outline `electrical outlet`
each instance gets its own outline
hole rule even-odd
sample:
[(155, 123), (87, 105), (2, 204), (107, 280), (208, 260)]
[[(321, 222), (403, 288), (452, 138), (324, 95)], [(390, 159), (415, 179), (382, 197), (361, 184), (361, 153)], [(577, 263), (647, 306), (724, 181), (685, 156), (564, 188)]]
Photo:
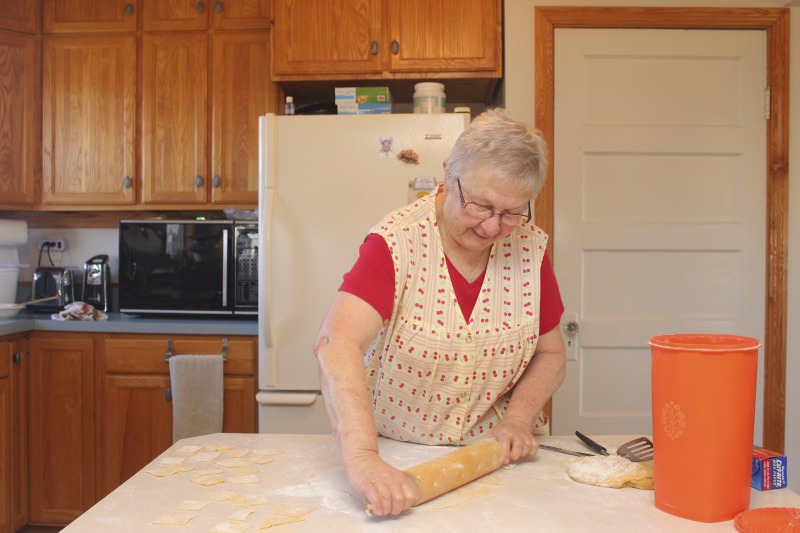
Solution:
[(38, 250), (42, 250), (54, 252), (61, 252), (66, 250), (66, 241), (63, 239), (43, 239), (37, 241)]

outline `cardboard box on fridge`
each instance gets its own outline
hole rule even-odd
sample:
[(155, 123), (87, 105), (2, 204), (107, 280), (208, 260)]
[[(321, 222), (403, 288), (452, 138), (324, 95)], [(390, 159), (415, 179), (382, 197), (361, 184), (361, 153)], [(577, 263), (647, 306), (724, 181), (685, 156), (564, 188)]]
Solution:
[(382, 114), (390, 114), (392, 111), (392, 104), (343, 104), (337, 103), (337, 114), (344, 115)]
[(759, 490), (769, 490), (787, 487), (787, 457), (778, 453), (755, 446), (754, 445), (753, 450), (751, 486)]
[(391, 104), (392, 100), (391, 94), (388, 87), (335, 87), (335, 101), (338, 106), (340, 103), (355, 104)]

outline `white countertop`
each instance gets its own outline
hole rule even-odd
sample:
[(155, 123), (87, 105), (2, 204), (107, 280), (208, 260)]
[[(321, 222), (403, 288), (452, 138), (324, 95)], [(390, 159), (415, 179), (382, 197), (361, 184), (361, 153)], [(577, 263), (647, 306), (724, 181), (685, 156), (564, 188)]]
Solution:
[[(248, 507), (255, 512), (246, 519), (252, 533), (270, 516), (269, 511), (285, 509), (286, 505), (305, 505), (315, 508), (302, 521), (261, 531), (287, 532), (292, 531), (364, 531), (371, 532), (492, 531), (583, 532), (587, 531), (692, 532), (734, 531), (733, 521), (708, 524), (680, 518), (655, 509), (653, 491), (594, 487), (571, 481), (563, 467), (574, 457), (544, 450), (512, 469), (503, 469), (397, 517), (381, 518), (367, 516), (345, 477), (334, 438), (324, 435), (215, 434), (180, 441), (66, 528), (65, 533), (209, 531), (239, 509), (231, 500), (213, 501), (208, 496), (227, 490), (238, 495), (263, 496), (267, 503)], [(189, 480), (198, 477), (193, 471), (158, 478), (145, 471), (163, 467), (165, 458), (186, 457), (184, 463), (201, 469), (214, 465), (196, 462), (175, 451), (186, 445), (222, 445), (249, 452), (244, 458), (253, 457), (258, 449), (284, 450), (270, 463), (249, 465), (257, 470), (258, 484), (235, 484), (223, 466), (225, 483), (206, 487)], [(381, 455), (395, 466), (404, 469), (449, 452), (453, 448), (424, 446), (381, 439)], [(186, 526), (153, 525), (154, 521), (185, 500), (210, 501)], [(800, 497), (787, 488), (763, 492), (751, 489), (751, 507), (800, 507)], [(540, 443), (585, 451), (575, 437), (541, 437)], [(596, 438), (611, 450), (633, 437), (629, 436), (608, 436)]]

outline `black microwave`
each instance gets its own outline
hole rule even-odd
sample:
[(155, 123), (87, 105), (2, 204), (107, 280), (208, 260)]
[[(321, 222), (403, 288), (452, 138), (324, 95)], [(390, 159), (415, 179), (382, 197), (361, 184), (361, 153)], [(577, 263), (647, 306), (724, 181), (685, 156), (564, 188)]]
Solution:
[(214, 220), (148, 220), (122, 220), (119, 224), (119, 307), (121, 313), (151, 316), (173, 316), (257, 318), (258, 309), (258, 223), (254, 221)]

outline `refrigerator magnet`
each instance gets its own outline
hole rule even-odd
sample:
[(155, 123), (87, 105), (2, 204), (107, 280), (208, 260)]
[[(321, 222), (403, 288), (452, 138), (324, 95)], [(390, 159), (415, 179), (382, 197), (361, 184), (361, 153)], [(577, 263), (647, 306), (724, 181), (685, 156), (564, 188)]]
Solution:
[(379, 137), (379, 154), (381, 159), (390, 158), (394, 156), (393, 149), (393, 137), (389, 136), (390, 137)]

